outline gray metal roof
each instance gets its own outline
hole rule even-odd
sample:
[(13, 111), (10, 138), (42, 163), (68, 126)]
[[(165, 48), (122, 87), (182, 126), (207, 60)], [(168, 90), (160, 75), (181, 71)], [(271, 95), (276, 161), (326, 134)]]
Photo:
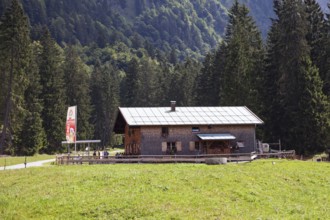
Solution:
[(119, 109), (124, 118), (128, 125), (133, 126), (150, 126), (155, 125), (159, 126), (166, 125), (223, 125), (246, 124), (261, 124), (264, 122), (259, 118), (251, 111), (247, 107), (243, 106), (244, 107), (176, 107), (176, 111), (171, 111), (170, 107), (132, 107), (128, 108), (120, 107)]

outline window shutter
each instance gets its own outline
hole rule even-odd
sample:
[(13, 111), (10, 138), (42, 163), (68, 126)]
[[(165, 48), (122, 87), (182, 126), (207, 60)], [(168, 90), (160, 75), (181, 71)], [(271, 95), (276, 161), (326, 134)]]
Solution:
[(176, 142), (176, 147), (178, 152), (182, 151), (182, 142)]
[(195, 149), (195, 142), (194, 141), (190, 141), (189, 144), (189, 149), (190, 151), (194, 151)]
[(166, 152), (167, 148), (167, 142), (162, 142), (162, 152)]

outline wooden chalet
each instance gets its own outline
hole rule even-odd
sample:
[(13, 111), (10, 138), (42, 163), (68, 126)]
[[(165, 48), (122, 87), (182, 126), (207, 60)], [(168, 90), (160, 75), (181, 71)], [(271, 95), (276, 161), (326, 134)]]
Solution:
[(175, 101), (172, 101), (170, 107), (134, 107), (126, 108), (120, 107), (116, 119), (114, 129), (115, 134), (124, 134), (125, 154), (130, 155), (189, 155), (212, 154), (245, 153), (249, 153), (255, 151), (256, 147), (255, 131), (256, 125), (264, 122), (246, 107), (177, 107)]

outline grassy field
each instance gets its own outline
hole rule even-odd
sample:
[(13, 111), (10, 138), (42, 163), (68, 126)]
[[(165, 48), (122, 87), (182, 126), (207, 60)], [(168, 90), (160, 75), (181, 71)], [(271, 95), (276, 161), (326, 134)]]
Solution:
[(330, 219), (330, 163), (325, 163), (279, 160), (259, 160), (251, 163), (219, 165), (210, 166), (202, 164), (130, 164), (96, 165), (50, 166), (45, 167), (3, 171), (0, 172), (0, 219), (148, 219)]
[[(12, 165), (21, 164), (25, 162), (25, 157), (0, 157), (0, 167), (7, 165), (6, 166)], [(41, 155), (29, 156), (26, 157), (26, 162), (33, 162), (43, 160), (52, 159), (56, 157), (54, 155), (50, 155), (42, 154)]]
[[(14, 165), (19, 164), (23, 164), (25, 161), (25, 157), (13, 157), (9, 156), (7, 157), (0, 157), (0, 167)], [(31, 156), (27, 156), (26, 158), (26, 162), (33, 162), (42, 160), (53, 159), (57, 156), (53, 155), (40, 154), (40, 155)], [(117, 152), (121, 152), (125, 151), (121, 148), (111, 148), (109, 151), (109, 155), (112, 156), (114, 156)], [(83, 151), (79, 151), (81, 152), (77, 152), (77, 154), (83, 155), (86, 153)], [(90, 155), (92, 155), (94, 151), (90, 151)]]

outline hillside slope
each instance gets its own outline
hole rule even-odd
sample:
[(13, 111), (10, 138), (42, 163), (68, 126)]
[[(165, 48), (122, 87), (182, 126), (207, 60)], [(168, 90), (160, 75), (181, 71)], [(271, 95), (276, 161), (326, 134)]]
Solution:
[[(87, 45), (94, 43), (101, 47), (118, 42), (122, 42), (128, 46), (133, 48), (146, 47), (146, 44), (150, 45), (168, 53), (174, 48), (176, 49), (178, 54), (184, 57), (189, 55), (193, 55), (197, 57), (215, 47), (221, 40), (221, 38), (224, 34), (228, 16), (228, 9), (232, 6), (233, 0), (198, 0), (194, 1), (184, 0), (74, 0), (67, 1), (61, 0), (21, 0), (25, 11), (28, 15), (33, 29), (32, 33), (33, 37), (37, 37), (42, 25), (47, 25), (51, 31), (53, 37), (61, 44), (68, 43)], [(239, 0), (250, 8), (251, 12), (265, 39), (270, 23), (270, 18), (274, 16), (273, 9), (273, 0)], [(0, 3), (0, 13), (2, 14), (5, 7), (9, 5), (12, 0), (2, 0)], [(318, 0), (324, 8), (328, 0)]]

